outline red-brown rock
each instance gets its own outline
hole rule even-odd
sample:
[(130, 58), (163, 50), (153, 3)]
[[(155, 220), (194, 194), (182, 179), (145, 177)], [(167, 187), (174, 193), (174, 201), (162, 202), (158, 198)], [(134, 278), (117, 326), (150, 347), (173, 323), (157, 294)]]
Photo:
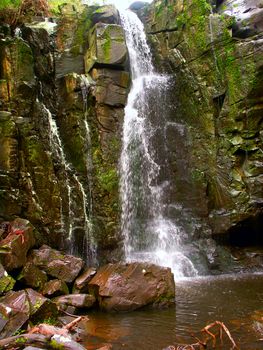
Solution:
[(27, 256), (29, 249), (33, 247), (35, 243), (35, 239), (32, 226), (28, 220), (18, 218), (10, 223), (9, 231), (7, 237), (0, 242), (0, 251), (1, 261), (3, 265), (8, 272), (21, 267), (25, 265)]
[(51, 280), (45, 284), (43, 290), (42, 289), (42, 294), (49, 298), (56, 297), (62, 295), (69, 294), (69, 290), (67, 284), (63, 281), (56, 279), (52, 280)]
[(86, 270), (75, 280), (73, 289), (73, 293), (84, 293), (88, 292), (88, 284), (92, 278), (93, 278), (96, 273), (96, 269), (92, 267)]
[(62, 281), (69, 283), (73, 282), (80, 272), (84, 265), (84, 261), (80, 258), (75, 257), (71, 255), (67, 255), (61, 252), (51, 248), (47, 245), (43, 245), (39, 250), (33, 250), (30, 256), (30, 260), (37, 266), (51, 276), (61, 280)]
[(175, 292), (175, 287), (173, 275), (170, 268), (166, 268), (148, 263), (134, 263), (126, 264), (119, 263), (115, 264), (109, 264), (99, 269), (97, 273), (89, 283), (90, 292), (95, 294), (98, 300), (101, 309), (109, 312), (116, 311), (131, 311), (147, 305), (155, 307), (166, 307), (174, 304)]
[(86, 308), (90, 308), (95, 304), (96, 300), (94, 296), (93, 295), (85, 294), (73, 294), (69, 295), (66, 295), (51, 299), (63, 310), (69, 306), (72, 306), (78, 309)]
[(40, 294), (31, 289), (21, 290), (23, 291), (14, 292), (10, 292), (0, 299), (0, 319), (5, 320), (1, 323), (0, 321), (0, 338), (4, 338), (12, 335), (16, 331), (22, 327), (29, 319), (34, 323), (57, 315), (58, 310), (56, 305), (48, 299), (44, 297)]

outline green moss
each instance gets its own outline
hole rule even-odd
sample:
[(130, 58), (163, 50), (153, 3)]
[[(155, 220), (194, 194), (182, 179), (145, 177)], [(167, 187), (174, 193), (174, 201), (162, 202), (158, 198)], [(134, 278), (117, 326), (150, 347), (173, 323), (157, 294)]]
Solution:
[(91, 8), (87, 7), (86, 7), (84, 11), (82, 13), (79, 20), (78, 19), (78, 24), (74, 33), (73, 40), (73, 47), (71, 48), (71, 52), (76, 55), (80, 53), (86, 48), (87, 42), (88, 33), (92, 25), (92, 20), (91, 20), (93, 12)]
[(25, 337), (20, 337), (16, 339), (15, 342), (15, 343), (20, 344), (25, 344), (27, 341)]
[(111, 168), (106, 171), (103, 171), (99, 173), (98, 174), (99, 186), (100, 184), (101, 188), (110, 193), (118, 188), (118, 176), (117, 171), (115, 168)]
[(32, 136), (27, 138), (28, 153), (29, 159), (30, 161), (38, 163), (41, 162), (41, 153), (43, 152), (42, 147), (42, 146), (39, 140), (36, 136)]
[(7, 136), (8, 137), (12, 136), (14, 134), (15, 130), (15, 124), (11, 119), (0, 123), (0, 131), (1, 137)]
[(63, 350), (65, 348), (63, 344), (58, 343), (56, 340), (52, 339), (50, 343), (51, 348), (57, 350)]
[(15, 281), (12, 277), (8, 276), (3, 276), (0, 280), (0, 294), (5, 293), (13, 289), (15, 282)]
[(103, 48), (104, 58), (106, 62), (108, 62), (110, 61), (111, 53), (111, 48), (112, 46), (111, 39), (112, 41), (111, 37), (110, 32), (106, 29), (103, 36), (104, 40), (104, 42), (102, 46)]
[(21, 2), (21, 0), (1, 0), (0, 7), (0, 11), (1, 9), (10, 8), (18, 8), (20, 6)]
[(199, 169), (193, 169), (191, 173), (192, 180), (195, 181), (199, 181), (204, 179), (204, 171), (202, 171)]

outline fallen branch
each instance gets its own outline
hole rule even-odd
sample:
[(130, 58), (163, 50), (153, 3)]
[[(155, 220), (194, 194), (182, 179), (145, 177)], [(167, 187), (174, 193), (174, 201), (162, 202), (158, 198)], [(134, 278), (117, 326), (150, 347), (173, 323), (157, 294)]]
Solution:
[(73, 328), (80, 322), (84, 319), (88, 319), (87, 317), (83, 316), (79, 316), (79, 317), (75, 319), (71, 322), (67, 324), (64, 326), (62, 327), (65, 329), (69, 331), (70, 330)]
[(209, 331), (212, 328), (216, 326), (219, 326), (221, 344), (223, 341), (223, 335), (222, 331), (224, 331), (232, 344), (232, 348), (230, 349), (238, 349), (238, 347), (232, 337), (230, 332), (223, 322), (217, 321), (216, 321), (213, 323), (208, 325), (200, 331), (206, 333), (212, 337), (213, 341), (213, 346), (215, 349), (216, 343), (216, 335)]
[[(232, 336), (230, 332), (223, 322), (217, 321), (216, 321), (204, 327), (201, 331), (200, 331), (203, 336), (204, 339), (201, 339), (194, 334), (190, 335), (198, 342), (196, 342), (192, 344), (178, 344), (174, 346), (171, 345), (164, 350), (208, 350), (208, 343), (211, 339), (212, 343), (212, 348), (215, 349), (216, 347), (217, 340), (218, 336), (222, 346), (223, 342), (223, 333), (225, 333), (232, 345), (231, 350), (237, 350), (239, 349)], [(219, 327), (219, 332), (214, 334), (211, 329), (212, 329), (217, 326)]]

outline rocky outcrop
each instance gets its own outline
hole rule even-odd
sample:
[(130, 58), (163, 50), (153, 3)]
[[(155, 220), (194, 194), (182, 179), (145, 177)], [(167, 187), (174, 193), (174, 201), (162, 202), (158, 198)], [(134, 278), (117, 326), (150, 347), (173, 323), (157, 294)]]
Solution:
[(0, 46), (0, 173), (0, 221), (9, 221), (17, 217), (29, 219), (39, 233), (36, 237), (38, 246), (46, 243), (56, 248), (61, 247), (81, 256), (91, 263), (100, 260), (111, 260), (108, 250), (114, 247), (119, 253), (119, 209), (117, 164), (120, 152), (120, 129), (129, 86), (129, 75), (127, 71), (127, 50), (118, 12), (114, 6), (74, 6), (61, 6), (61, 15), (55, 24), (50, 22), (36, 23), (28, 23), (17, 30), (18, 35), (14, 37), (9, 29), (1, 31)]
[[(260, 227), (262, 220), (262, 92), (263, 70), (262, 47), (262, 8), (260, 1), (206, 1), (192, 0), (188, 2), (171, 0), (167, 2), (155, 0), (152, 5), (138, 9), (138, 13), (145, 22), (158, 70), (172, 74), (170, 90), (174, 107), (171, 113), (171, 122), (167, 128), (167, 135), (170, 146), (168, 157), (171, 161), (171, 170), (174, 175), (173, 186), (175, 197), (191, 215), (193, 224), (190, 231), (194, 239), (211, 235), (215, 237), (226, 237), (235, 235), (234, 245), (244, 239), (244, 244), (263, 242)], [(186, 230), (189, 225), (184, 223)]]
[(146, 306), (159, 307), (166, 307), (175, 303), (175, 288), (173, 275), (170, 269), (157, 266), (152, 264), (142, 263), (137, 263), (123, 264), (119, 263), (117, 264), (109, 264), (99, 269), (97, 273), (88, 284), (90, 291), (95, 294), (99, 302), (100, 309), (111, 312), (118, 311), (132, 311)]

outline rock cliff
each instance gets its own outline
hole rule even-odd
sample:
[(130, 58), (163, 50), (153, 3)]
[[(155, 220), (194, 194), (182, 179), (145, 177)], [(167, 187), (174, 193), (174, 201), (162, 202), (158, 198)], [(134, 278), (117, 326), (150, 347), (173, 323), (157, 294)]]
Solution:
[[(120, 216), (118, 163), (120, 154), (122, 120), (130, 83), (128, 54), (118, 12), (114, 7), (83, 6), (80, 12), (70, 5), (64, 5), (58, 19), (45, 21), (38, 18), (15, 29), (3, 23), (0, 26), (0, 221), (11, 221), (18, 217), (28, 219), (36, 229), (37, 245), (46, 244), (62, 248), (93, 262), (119, 259), (121, 255)], [(262, 147), (263, 73), (262, 0), (206, 0), (156, 0), (151, 4), (138, 2), (132, 7), (145, 23), (157, 70), (170, 76), (169, 95), (162, 103), (168, 103), (170, 116), (166, 131), (169, 148), (167, 156), (172, 176), (171, 195), (181, 206), (170, 208), (169, 216), (180, 216), (184, 230), (192, 235), (193, 240), (203, 239), (200, 244), (206, 247), (211, 236), (234, 244), (262, 243), (261, 227), (262, 223), (263, 163)]]
[(40, 18), (33, 18), (31, 22), (15, 29), (3, 23), (0, 28), (0, 131), (0, 221), (10, 221), (17, 217), (28, 218), (38, 231), (38, 244), (47, 243), (55, 247), (61, 247), (94, 263), (99, 255), (100, 260), (107, 259), (104, 253), (117, 248), (119, 239), (119, 220), (118, 175), (117, 167), (120, 151), (120, 128), (129, 85), (128, 59), (123, 30), (119, 24), (119, 15), (115, 7), (92, 7), (84, 6), (77, 12), (72, 5), (64, 5), (58, 19), (45, 21)]
[(171, 94), (170, 99), (174, 106), (171, 119), (172, 123), (167, 133), (170, 139), (171, 155), (173, 165), (175, 195), (197, 218), (202, 227), (202, 231), (217, 238), (235, 244), (262, 243), (261, 227), (262, 223), (262, 174), (263, 158), (262, 154), (263, 82), (263, 39), (262, 34), (263, 2), (258, 0), (244, 1), (237, 0), (215, 1), (195, 0), (183, 1), (173, 0), (159, 1), (155, 0), (151, 5), (138, 6), (134, 9), (145, 23), (154, 54), (157, 70), (171, 75)]

